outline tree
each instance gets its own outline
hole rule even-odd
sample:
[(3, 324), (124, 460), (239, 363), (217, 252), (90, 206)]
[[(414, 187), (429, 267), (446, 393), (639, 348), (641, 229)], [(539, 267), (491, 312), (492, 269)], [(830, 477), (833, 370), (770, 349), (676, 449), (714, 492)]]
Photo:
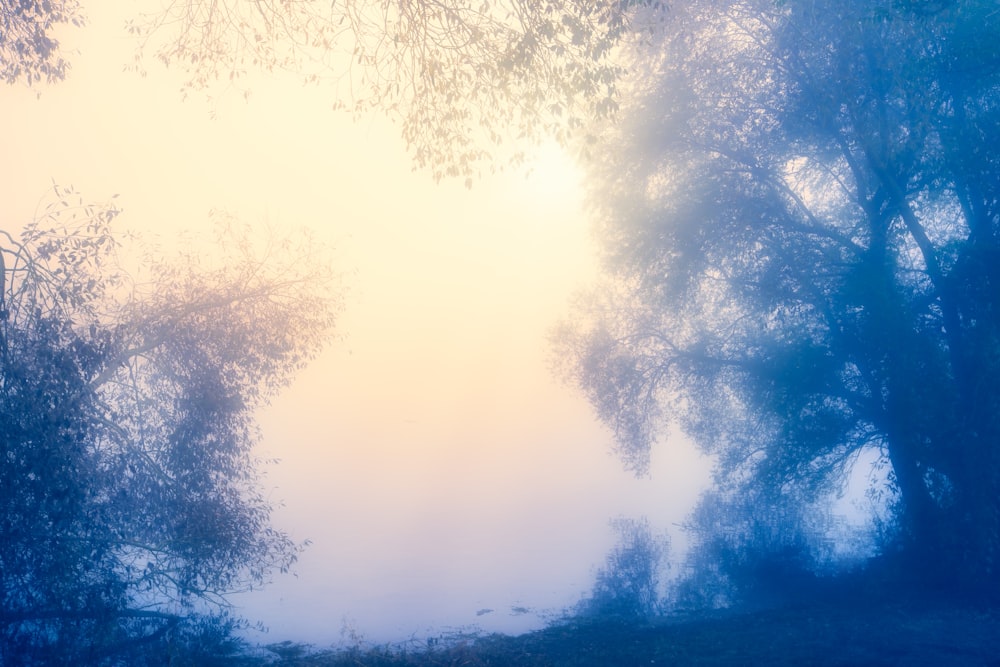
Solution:
[(897, 499), (892, 545), (913, 574), (1000, 593), (1000, 286), (1000, 185), (996, 152), (988, 148), (1000, 139), (1000, 14), (990, 2), (710, 0), (673, 6), (655, 39), (636, 44), (631, 51), (635, 72), (626, 89), (620, 123), (605, 129), (592, 170), (609, 278), (579, 309), (560, 337), (570, 374), (613, 430), (627, 464), (642, 472), (650, 448), (672, 420), (717, 458), (717, 488), (729, 498), (745, 494), (772, 508), (807, 507), (839, 490), (861, 453), (877, 451), (889, 468), (888, 480)]
[(647, 519), (636, 520), (620, 517), (610, 522), (618, 535), (618, 542), (606, 558), (606, 565), (599, 570), (591, 595), (578, 606), (579, 615), (606, 619), (631, 620), (653, 617), (661, 611), (663, 602), (660, 590), (661, 576), (669, 546), (669, 539), (653, 535)]
[(30, 85), (44, 80), (49, 82), (64, 79), (68, 65), (59, 53), (59, 42), (52, 33), (57, 25), (67, 23), (77, 26), (82, 25), (83, 21), (78, 2), (74, 0), (6, 0), (0, 4), (0, 78), (11, 84), (21, 81)]
[(190, 637), (225, 632), (226, 595), (262, 584), (272, 571), (288, 570), (300, 547), (269, 525), (270, 502), (259, 493), (259, 466), (251, 451), (257, 437), (253, 411), (287, 381), (318, 350), (330, 330), (337, 307), (322, 260), (306, 246), (276, 245), (258, 257), (247, 235), (226, 219), (226, 255), (214, 270), (194, 254), (166, 261), (147, 258), (148, 273), (132, 277), (122, 269), (110, 224), (119, 211), (112, 206), (89, 206), (66, 189), (56, 189), (59, 202), (0, 249), (0, 509), (0, 662), (7, 664), (143, 664), (144, 651), (162, 655), (197, 642)]
[(356, 112), (378, 109), (401, 121), (402, 133), (419, 167), (431, 167), (435, 176), (475, 176), (506, 136), (534, 139), (546, 133), (563, 138), (591, 118), (609, 116), (617, 106), (615, 84), (620, 71), (611, 58), (612, 49), (630, 26), (632, 0), (590, 2), (523, 0), (446, 0), (442, 2), (282, 2), (267, 0), (256, 2), (184, 0), (131, 22), (129, 30), (140, 40), (136, 67), (142, 71), (144, 54), (152, 52), (159, 61), (187, 68), (189, 88), (201, 89), (219, 82), (236, 82), (250, 70), (289, 70), (308, 81), (333, 84), (339, 105), (350, 104)]

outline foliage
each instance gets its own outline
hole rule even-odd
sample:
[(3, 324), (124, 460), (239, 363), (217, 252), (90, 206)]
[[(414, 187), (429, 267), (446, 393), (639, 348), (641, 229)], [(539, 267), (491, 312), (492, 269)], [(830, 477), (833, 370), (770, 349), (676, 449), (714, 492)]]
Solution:
[(619, 518), (611, 522), (619, 537), (618, 543), (608, 555), (606, 565), (598, 572), (591, 596), (582, 603), (578, 611), (581, 617), (615, 618), (626, 620), (633, 620), (654, 617), (661, 611), (660, 577), (665, 564), (669, 544), (666, 538), (653, 536), (647, 519), (638, 520)]
[(1000, 16), (991, 2), (705, 0), (673, 6), (655, 40), (637, 43), (620, 124), (605, 129), (592, 170), (609, 278), (578, 310), (560, 336), (560, 351), (571, 358), (569, 372), (612, 429), (627, 463), (641, 471), (656, 440), (674, 420), (718, 461), (717, 484), (728, 495), (746, 494), (769, 506), (784, 496), (805, 509), (836, 492), (862, 452), (878, 450), (891, 469), (888, 480), (897, 499), (896, 536), (914, 571), (965, 587), (1000, 592), (1000, 409), (1000, 194), (995, 146), (1000, 137), (1000, 52), (996, 42)]
[[(363, 0), (341, 2), (265, 0), (178, 0), (131, 19), (125, 27), (138, 42), (132, 69), (145, 75), (148, 54), (166, 66), (177, 65), (187, 72), (184, 90), (204, 90), (216, 86), (239, 86), (248, 73), (284, 71), (300, 76), (305, 82), (332, 86), (334, 106), (360, 113), (376, 109), (401, 123), (402, 134), (418, 167), (430, 168), (435, 178), (464, 177), (468, 186), (487, 164), (495, 167), (500, 155), (516, 163), (523, 159), (523, 148), (500, 149), (504, 141), (553, 137), (564, 143), (591, 121), (612, 116), (618, 107), (617, 82), (623, 71), (611, 57), (622, 37), (637, 28), (631, 21), (637, 6), (662, 7), (660, 0), (602, 0), (596, 3), (567, 0), (461, 0), (380, 3)], [(77, 0), (29, 1), (0, 5), (0, 73), (10, 83), (24, 78), (28, 83), (64, 78), (68, 64), (59, 54), (53, 27), (61, 23), (83, 24)]]
[(272, 571), (288, 569), (299, 547), (269, 525), (270, 503), (258, 490), (258, 464), (251, 451), (257, 437), (253, 412), (320, 348), (333, 322), (337, 302), (328, 294), (329, 274), (312, 251), (290, 245), (275, 247), (263, 258), (254, 255), (248, 237), (231, 224), (220, 241), (228, 244), (219, 269), (208, 268), (193, 254), (166, 260), (148, 257), (142, 282), (127, 275), (117, 258), (120, 246), (110, 230), (117, 208), (87, 205), (70, 190), (56, 188), (57, 202), (0, 250), (0, 496), (0, 660), (6, 664), (85, 664), (130, 654), (129, 664), (142, 664), (133, 652), (142, 646), (181, 647), (189, 636), (210, 630), (210, 615), (226, 608), (226, 594), (263, 584)]
[(59, 42), (53, 34), (58, 25), (68, 23), (78, 27), (82, 25), (83, 20), (77, 0), (6, 0), (0, 4), (0, 78), (11, 84), (20, 81), (31, 85), (44, 80), (49, 82), (64, 79), (68, 65), (59, 52)]
[[(827, 507), (804, 507), (794, 502), (777, 504), (753, 495), (728, 496), (716, 491), (703, 496), (685, 527), (694, 542), (686, 558), (685, 575), (676, 583), (672, 603), (678, 609), (758, 608), (810, 603), (830, 596), (822, 587), (832, 576), (846, 572), (866, 555), (852, 540), (849, 530), (834, 519)], [(843, 551), (850, 553), (854, 561), (844, 562)]]
[(378, 109), (401, 121), (402, 133), (418, 166), (432, 168), (435, 177), (472, 177), (507, 136), (535, 138), (546, 132), (563, 139), (587, 120), (609, 116), (616, 108), (616, 81), (621, 71), (610, 58), (613, 48), (630, 26), (631, 0), (576, 2), (569, 0), (448, 0), (441, 2), (371, 2), (367, 0), (282, 2), (267, 0), (257, 2), (187, 0), (171, 3), (164, 12), (141, 17), (130, 24), (130, 31), (140, 39), (136, 68), (143, 72), (144, 54), (152, 52), (159, 61), (187, 68), (189, 88), (202, 89), (220, 82), (238, 82), (250, 70), (290, 70), (310, 82), (333, 84), (339, 103), (349, 104), (357, 112)]

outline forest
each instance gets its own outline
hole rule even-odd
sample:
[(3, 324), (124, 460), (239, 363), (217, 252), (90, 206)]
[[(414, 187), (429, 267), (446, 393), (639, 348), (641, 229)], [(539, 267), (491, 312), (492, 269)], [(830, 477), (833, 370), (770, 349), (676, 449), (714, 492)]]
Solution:
[[(246, 224), (220, 213), (214, 219), (216, 258), (197, 247), (168, 254), (146, 249), (137, 269), (124, 261), (116, 201), (93, 202), (70, 187), (54, 185), (52, 201), (21, 227), (0, 233), (0, 664), (341, 664), (989, 664), (1000, 652), (1000, 163), (1000, 9), (987, 0), (629, 0), (318, 2), (177, 0), (122, 27), (136, 54), (125, 66), (137, 79), (181, 71), (184, 95), (210, 95), (258, 71), (330, 89), (335, 113), (388, 116), (396, 126), (417, 171), (472, 188), (489, 173), (523, 166), (533, 144), (555, 140), (581, 164), (601, 271), (559, 315), (549, 340), (553, 374), (587, 401), (612, 438), (617, 463), (641, 478), (655, 453), (683, 434), (712, 462), (711, 484), (685, 522), (683, 552), (639, 517), (614, 520), (618, 540), (585, 597), (545, 629), (517, 637), (455, 633), (386, 646), (362, 640), (332, 652), (290, 642), (250, 646), (229, 598), (290, 570), (304, 547), (272, 521), (273, 503), (262, 487), (256, 416), (337, 334), (345, 293), (323, 245), (304, 235), (257, 242)], [(0, 72), (9, 86), (58, 85), (73, 74), (73, 53), (59, 49), (66, 30), (87, 30), (87, 2), (26, 0), (0, 7)], [(851, 524), (834, 510), (846, 494), (857, 499)]]

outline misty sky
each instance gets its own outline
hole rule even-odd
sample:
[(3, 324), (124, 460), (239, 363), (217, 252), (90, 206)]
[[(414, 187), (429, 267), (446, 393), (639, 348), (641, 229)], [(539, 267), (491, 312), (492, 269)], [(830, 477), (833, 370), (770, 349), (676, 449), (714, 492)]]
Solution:
[(538, 148), (530, 176), (520, 171), (482, 180), (469, 192), (458, 182), (435, 185), (427, 173), (413, 172), (396, 127), (378, 116), (352, 120), (331, 110), (331, 91), (300, 85), (295, 77), (251, 78), (249, 102), (236, 91), (213, 91), (214, 99), (181, 99), (177, 74), (152, 66), (146, 79), (121, 71), (134, 46), (121, 28), (124, 8), (87, 3), (90, 26), (64, 35), (65, 44), (78, 50), (66, 82), (36, 91), (7, 86), (2, 92), (7, 131), (0, 138), (5, 173), (0, 180), (5, 229), (15, 229), (33, 217), (55, 180), (98, 202), (119, 193), (120, 229), (161, 235), (167, 244), (187, 242), (181, 230), (205, 227), (211, 208), (226, 209), (246, 222), (286, 229), (308, 226), (333, 247), (347, 294), (337, 340), (261, 417), (264, 435), (259, 455), (282, 460), (268, 469), (266, 494), (278, 505), (273, 521), (297, 540), (312, 540), (292, 576), (277, 576), (271, 588), (234, 598), (242, 613), (271, 627), (268, 640), (336, 641), (344, 620), (373, 639), (401, 639), (439, 628), (476, 624), (485, 629), (514, 630), (539, 623), (537, 614), (512, 615), (511, 606), (553, 612), (583, 596), (614, 537), (607, 522), (613, 517), (647, 515), (658, 532), (682, 520), (706, 474), (707, 462), (682, 447), (654, 452), (651, 480), (634, 480), (610, 453), (610, 434), (596, 423), (583, 399), (550, 377), (546, 338), (574, 290), (585, 285), (595, 269), (579, 171), (557, 148)]

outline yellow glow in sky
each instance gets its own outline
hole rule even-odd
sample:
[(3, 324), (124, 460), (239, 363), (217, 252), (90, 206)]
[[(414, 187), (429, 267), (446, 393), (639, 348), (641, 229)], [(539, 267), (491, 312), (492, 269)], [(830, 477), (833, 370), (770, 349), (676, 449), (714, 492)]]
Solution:
[(294, 77), (251, 80), (252, 96), (181, 102), (175, 73), (152, 68), (148, 79), (121, 72), (133, 46), (119, 26), (126, 7), (90, 7), (90, 25), (70, 40), (79, 46), (68, 80), (41, 92), (10, 88), (2, 90), (6, 126), (20, 129), (0, 136), (5, 169), (0, 184), (6, 228), (28, 221), (53, 180), (98, 201), (119, 193), (123, 227), (176, 239), (181, 230), (204, 227), (212, 208), (225, 209), (247, 222), (289, 229), (306, 226), (336, 248), (334, 259), (348, 289), (337, 341), (262, 416), (261, 456), (282, 459), (268, 475), (268, 496), (282, 503), (274, 522), (298, 540), (313, 540), (298, 566), (298, 577), (280, 577), (271, 588), (236, 599), (244, 614), (272, 626), (270, 640), (335, 641), (345, 615), (374, 637), (400, 638), (444, 625), (478, 623), (487, 628), (516, 629), (539, 621), (510, 613), (510, 607), (557, 608), (580, 598), (611, 542), (610, 517), (648, 515), (659, 531), (684, 518), (708, 463), (686, 450), (655, 458), (652, 480), (633, 480), (610, 454), (610, 435), (596, 423), (583, 399), (549, 377), (546, 336), (565, 311), (571, 293), (591, 280), (595, 267), (577, 167), (555, 146), (538, 149), (530, 177), (520, 171), (482, 180), (470, 192), (459, 182), (434, 185), (427, 173), (414, 173), (395, 126), (376, 116), (356, 123), (330, 110), (329, 90), (301, 86)]

